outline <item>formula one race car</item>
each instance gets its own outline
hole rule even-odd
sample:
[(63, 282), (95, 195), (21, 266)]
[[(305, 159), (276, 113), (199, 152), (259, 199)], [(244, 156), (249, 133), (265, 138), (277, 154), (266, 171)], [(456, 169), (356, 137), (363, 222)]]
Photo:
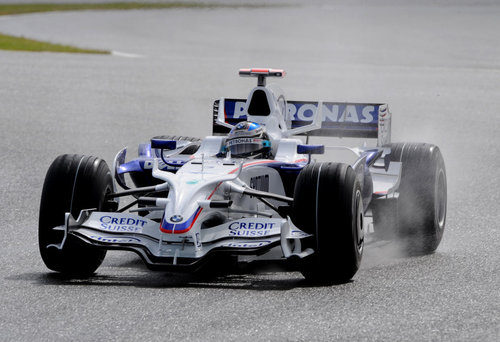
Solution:
[[(287, 101), (278, 87), (266, 86), (266, 77), (284, 77), (284, 70), (268, 69), (241, 69), (240, 76), (257, 76), (258, 83), (246, 100), (225, 98), (215, 101), (213, 135), (200, 140), (196, 138), (161, 136), (139, 146), (137, 159), (125, 162), (126, 148), (117, 153), (111, 172), (104, 160), (95, 157), (63, 154), (54, 160), (47, 173), (42, 194), (39, 223), (39, 245), (42, 258), (49, 269), (68, 274), (90, 275), (99, 267), (108, 249), (129, 250), (138, 254), (150, 269), (195, 270), (212, 257), (245, 258), (253, 256), (278, 258), (287, 262), (310, 280), (345, 282), (352, 278), (359, 267), (366, 238), (396, 239), (404, 243), (405, 250), (413, 254), (432, 253), (439, 245), (445, 225), (447, 194), (445, 166), (439, 148), (431, 144), (390, 142), (391, 115), (386, 104)], [(310, 145), (309, 136), (377, 138), (376, 148)], [(314, 162), (312, 155), (325, 153), (325, 149), (343, 149), (356, 157), (352, 164), (336, 162)]]

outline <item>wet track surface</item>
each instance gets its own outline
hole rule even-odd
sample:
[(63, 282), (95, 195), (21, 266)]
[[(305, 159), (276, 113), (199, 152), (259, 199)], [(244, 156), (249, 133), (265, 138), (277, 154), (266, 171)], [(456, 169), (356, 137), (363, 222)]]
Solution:
[[(180, 9), (174, 10), (52, 13), (0, 18), (0, 32), (88, 47), (109, 49), (141, 57), (104, 56), (13, 52), (0, 51), (0, 163), (1, 272), (0, 340), (167, 340), (470, 340), (493, 341), (499, 339), (500, 294), (499, 219), (500, 161), (500, 5), (488, 4), (469, 6), (467, 2), (392, 6), (384, 0), (380, 6), (349, 5), (315, 2), (311, 5), (250, 9)], [(39, 200), (46, 171), (53, 159), (61, 153), (78, 153), (102, 156), (111, 164), (115, 153), (126, 144), (132, 147), (158, 134), (210, 135), (212, 101), (220, 96), (245, 97), (256, 80), (237, 78), (238, 67), (267, 66), (287, 69), (287, 77), (277, 82), (293, 100), (387, 101), (393, 114), (393, 141), (427, 141), (441, 146), (448, 174), (448, 215), (444, 240), (434, 255), (405, 258), (390, 244), (367, 247), (361, 268), (351, 283), (332, 286), (310, 286), (298, 272), (279, 272), (273, 268), (247, 268), (228, 274), (213, 276), (148, 272), (135, 255), (111, 251), (95, 277), (84, 280), (66, 279), (45, 269), (38, 252), (37, 233)]]

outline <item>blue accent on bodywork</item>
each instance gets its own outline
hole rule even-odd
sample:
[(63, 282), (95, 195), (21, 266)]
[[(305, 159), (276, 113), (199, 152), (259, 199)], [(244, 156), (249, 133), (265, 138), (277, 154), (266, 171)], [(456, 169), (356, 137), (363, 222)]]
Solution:
[(293, 163), (276, 162), (267, 164), (265, 166), (275, 169), (279, 174), (282, 181), (285, 192), (287, 196), (293, 197), (294, 189), (295, 182), (297, 177), (302, 170), (307, 164), (307, 160), (303, 162)]
[(297, 153), (300, 154), (324, 154), (325, 149), (324, 146), (325, 145), (297, 145)]
[(123, 174), (124, 173), (120, 173), (120, 167), (125, 163), (126, 157), (127, 148), (125, 147), (117, 154), (116, 159), (116, 166), (115, 164), (116, 169), (114, 170), (115, 176), (116, 182), (117, 180), (118, 185), (124, 189), (128, 189), (130, 188), (126, 185), (125, 178)]
[[(324, 116), (323, 123), (347, 123), (351, 122), (357, 126), (363, 126), (369, 124), (374, 124), (378, 123), (378, 112), (380, 105), (378, 104), (349, 103), (323, 102)], [(300, 123), (308, 124), (311, 123), (314, 113), (317, 108), (318, 102), (310, 101), (287, 101), (287, 108), (289, 113), (293, 114), (292, 121), (301, 127)], [(226, 119), (235, 119), (235, 111), (237, 103), (245, 102), (245, 100), (233, 99), (225, 99), (224, 105)], [(238, 112), (237, 117), (240, 120), (246, 120), (246, 116)]]
[(282, 171), (295, 173), (299, 173), (307, 164), (306, 162), (302, 163), (291, 163), (277, 162), (273, 162), (275, 163), (271, 163), (263, 165), (257, 165), (260, 166), (266, 166), (275, 169), (279, 172)]
[[(120, 175), (125, 173), (134, 172), (142, 172), (148, 170), (152, 170), (153, 158), (143, 157), (139, 158), (120, 165), (117, 169), (117, 173)], [(159, 160), (159, 169), (162, 170), (175, 171), (189, 161), (183, 160), (166, 158), (164, 162)], [(149, 167), (145, 168), (145, 163), (148, 163)]]
[(376, 159), (380, 157), (383, 151), (384, 150), (374, 149), (370, 149), (372, 150), (367, 150), (363, 152), (363, 155), (366, 155), (366, 165), (368, 166), (372, 165), (375, 161)]
[(172, 232), (185, 230), (186, 229), (191, 225), (197, 214), (201, 211), (201, 207), (200, 207), (184, 222), (179, 224), (175, 224), (169, 223), (166, 221), (165, 217), (163, 217), (162, 222), (160, 229), (165, 230), (171, 230)]
[(144, 161), (142, 161), (142, 166), (140, 160), (137, 159), (123, 164), (119, 166), (117, 170), (118, 174), (122, 174), (126, 173), (131, 172), (143, 171)]
[[(323, 120), (320, 129), (315, 133), (310, 131), (307, 135), (334, 136), (354, 136), (376, 138), (378, 133), (379, 109), (382, 104), (356, 103), (323, 102)], [(291, 127), (296, 128), (311, 124), (319, 102), (311, 101), (287, 101), (287, 110), (288, 114), (291, 118)], [(232, 125), (236, 125), (240, 122), (248, 119), (243, 112), (246, 100), (242, 99), (226, 99), (224, 101), (224, 121)]]
[(281, 170), (288, 171), (292, 171), (299, 172), (303, 169), (305, 165), (289, 164), (287, 165), (282, 165), (279, 167)]
[(151, 145), (148, 143), (140, 143), (138, 147), (138, 153), (139, 157), (152, 157), (151, 150)]
[(177, 141), (173, 140), (155, 139), (151, 139), (151, 146), (152, 148), (163, 149), (173, 150), (176, 149), (177, 145)]

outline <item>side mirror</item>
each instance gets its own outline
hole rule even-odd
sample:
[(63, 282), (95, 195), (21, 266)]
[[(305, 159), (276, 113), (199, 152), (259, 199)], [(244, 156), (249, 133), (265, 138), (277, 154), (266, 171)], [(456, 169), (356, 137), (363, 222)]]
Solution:
[(306, 154), (310, 155), (315, 154), (324, 154), (325, 149), (324, 146), (325, 145), (297, 145), (297, 153), (300, 154)]
[(173, 140), (155, 139), (151, 139), (151, 148), (173, 150), (177, 148), (177, 141)]

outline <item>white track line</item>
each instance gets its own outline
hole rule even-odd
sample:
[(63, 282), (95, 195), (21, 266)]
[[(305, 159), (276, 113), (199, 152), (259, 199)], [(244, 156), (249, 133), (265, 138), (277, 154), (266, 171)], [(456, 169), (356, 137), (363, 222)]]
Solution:
[(122, 52), (116, 51), (111, 51), (111, 54), (115, 56), (130, 58), (143, 58), (146, 56), (142, 55), (134, 54)]

